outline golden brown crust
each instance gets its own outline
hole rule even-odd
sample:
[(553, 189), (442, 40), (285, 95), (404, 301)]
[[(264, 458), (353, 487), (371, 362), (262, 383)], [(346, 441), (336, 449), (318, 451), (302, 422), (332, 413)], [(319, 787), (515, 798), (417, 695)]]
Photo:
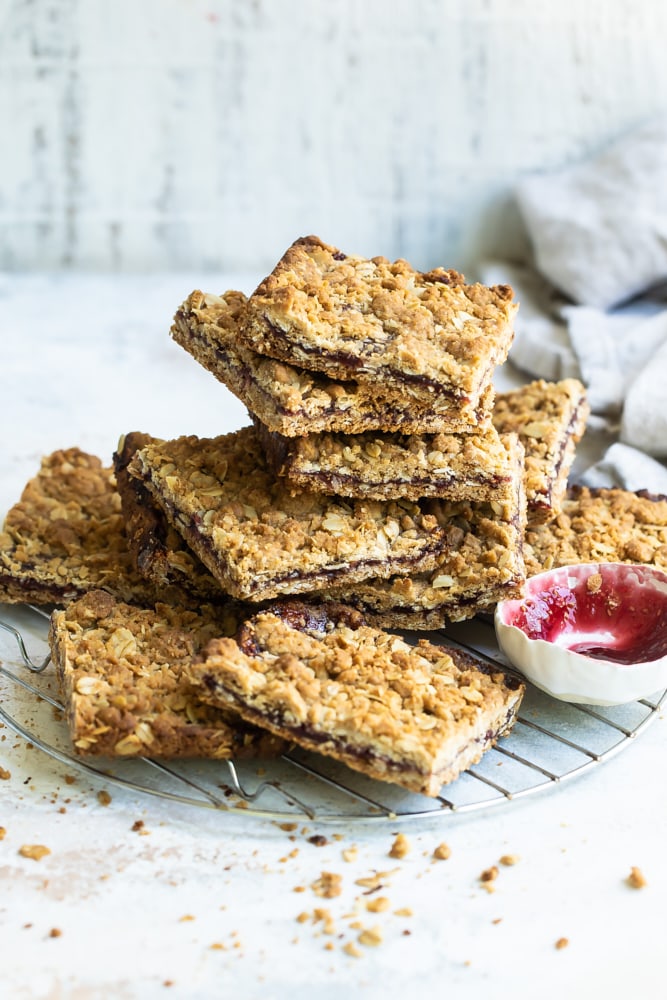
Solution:
[(342, 607), (310, 607), (294, 603), (263, 612), (244, 624), (238, 639), (214, 639), (187, 670), (192, 680), (213, 704), (234, 706), (241, 714), (305, 748), (332, 757), (375, 779), (397, 783), (411, 790), (435, 796), (440, 788), (481, 757), (484, 751), (511, 728), (523, 694), (523, 685), (499, 671), (490, 674), (472, 657), (422, 641), (412, 647), (400, 637), (368, 627)]
[(166, 757), (200, 756), (227, 759), (233, 756), (273, 755), (285, 748), (283, 742), (248, 726), (234, 713), (201, 704), (183, 672), (193, 656), (214, 637), (234, 633), (239, 623), (225, 611), (206, 608), (199, 614), (165, 605), (157, 605), (155, 610), (128, 606), (102, 591), (93, 591), (52, 615), (49, 641), (66, 707), (66, 714), (75, 751), (83, 755)]
[(400, 431), (404, 433), (423, 433), (445, 431), (464, 433), (489, 427), (494, 391), (490, 381), (474, 406), (462, 399), (417, 401), (413, 399), (406, 406), (406, 393), (384, 385), (367, 386), (351, 381), (338, 381), (283, 361), (263, 356), (239, 342), (239, 330), (244, 318), (245, 297), (239, 292), (229, 291), (220, 296), (194, 291), (176, 312), (171, 330), (171, 337), (241, 400), (270, 430), (289, 437), (325, 431), (360, 433), (367, 431)]
[(502, 440), (493, 426), (483, 433), (414, 435), (370, 433), (351, 435), (323, 433), (294, 438), (271, 435), (257, 420), (255, 425), (271, 466), (291, 487), (344, 496), (377, 499), (437, 497), (478, 501), (496, 499), (501, 501), (511, 495), (513, 488), (513, 465), (507, 439)]
[(120, 501), (112, 469), (104, 467), (99, 459), (75, 447), (55, 452), (43, 458), (39, 472), (24, 488), (19, 502), (9, 510), (0, 537), (0, 599), (9, 602), (30, 602), (40, 604), (58, 604), (95, 588), (102, 588), (125, 600), (151, 601), (157, 597), (155, 589), (135, 571), (125, 537)]
[(567, 487), (567, 481), (578, 443), (584, 432), (590, 409), (583, 384), (575, 379), (566, 379), (556, 383), (538, 380), (509, 392), (499, 393), (496, 398), (493, 414), (494, 425), (500, 433), (517, 432), (525, 448), (525, 484), (529, 515), (532, 521), (549, 520), (557, 514)]
[(526, 532), (525, 556), (528, 575), (533, 575), (556, 566), (592, 562), (622, 562), (652, 564), (661, 568), (667, 568), (667, 498), (617, 489), (593, 489), (577, 486), (570, 489), (563, 503), (561, 512), (552, 522), (542, 525), (530, 524)]
[(247, 320), (240, 334), (250, 349), (344, 380), (394, 386), (403, 392), (406, 400), (460, 397), (475, 402), (486, 385), (495, 366), (505, 360), (513, 338), (513, 319), (517, 308), (509, 286), (466, 285), (460, 273), (439, 269), (420, 274), (402, 259), (392, 263), (381, 257), (370, 259), (348, 255), (312, 236), (298, 239), (249, 298)]
[(171, 521), (226, 591), (239, 598), (259, 601), (283, 594), (313, 591), (334, 580), (354, 581), (371, 576), (387, 577), (394, 572), (425, 569), (434, 566), (443, 535), (433, 516), (412, 501), (352, 501), (309, 493), (293, 496), (268, 470), (254, 427), (207, 440), (189, 436), (139, 450), (129, 469), (143, 480)]

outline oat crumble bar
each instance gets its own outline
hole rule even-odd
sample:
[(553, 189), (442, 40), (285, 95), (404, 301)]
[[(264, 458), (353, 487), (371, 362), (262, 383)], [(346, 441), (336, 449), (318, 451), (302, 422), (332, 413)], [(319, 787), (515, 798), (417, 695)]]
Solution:
[(410, 790), (437, 797), (442, 785), (453, 780), (511, 728), (524, 692), (521, 682), (499, 671), (493, 672), (467, 654), (421, 641), (414, 647), (398, 636), (366, 626), (358, 613), (339, 605), (308, 606), (297, 602), (284, 602), (244, 622), (236, 639), (214, 639), (187, 670), (204, 698), (214, 704), (232, 707), (247, 719), (307, 749), (334, 758), (375, 779), (396, 783)]
[(493, 385), (488, 385), (474, 405), (464, 399), (435, 401), (430, 395), (426, 401), (411, 400), (406, 407), (405, 393), (384, 385), (363, 385), (353, 381), (340, 381), (260, 354), (239, 342), (239, 330), (245, 319), (246, 299), (242, 292), (229, 291), (220, 296), (194, 291), (175, 313), (171, 337), (242, 401), (269, 430), (290, 437), (326, 431), (353, 433), (382, 430), (415, 433), (446, 431), (462, 433), (488, 427), (494, 396)]
[(19, 501), (8, 511), (0, 537), (0, 600), (10, 603), (61, 604), (94, 588), (103, 588), (124, 600), (153, 601), (158, 596), (154, 588), (135, 571), (125, 537), (120, 501), (112, 469), (104, 467), (100, 459), (75, 447), (55, 452), (43, 458), (39, 472), (26, 485)]
[(128, 546), (137, 571), (164, 592), (176, 587), (196, 600), (218, 602), (225, 597), (220, 584), (195, 555), (190, 551), (179, 532), (170, 525), (164, 514), (142, 482), (129, 474), (128, 466), (139, 449), (153, 443), (160, 444), (158, 440), (145, 433), (131, 432), (120, 438), (113, 460)]
[(590, 562), (622, 562), (652, 564), (663, 569), (667, 568), (667, 497), (652, 495), (644, 491), (636, 493), (620, 489), (593, 489), (581, 486), (572, 486), (567, 492), (560, 514), (548, 524), (527, 526), (525, 542), (525, 558), (528, 575), (533, 575), (553, 567)]
[(525, 485), (530, 521), (550, 520), (558, 513), (565, 491), (577, 444), (583, 435), (589, 411), (585, 388), (577, 379), (566, 379), (556, 383), (538, 380), (509, 392), (499, 393), (496, 398), (493, 414), (494, 425), (500, 433), (517, 432), (525, 448)]
[(239, 332), (243, 342), (252, 350), (335, 378), (378, 386), (392, 386), (402, 392), (408, 409), (416, 399), (437, 407), (441, 401), (461, 400), (475, 405), (492, 378), (493, 369), (506, 359), (513, 337), (513, 319), (517, 309), (510, 286), (467, 285), (460, 273), (439, 268), (426, 273), (416, 272), (404, 259), (392, 263), (382, 256), (371, 259), (347, 255), (311, 235), (297, 240), (249, 298), (246, 319)]
[(369, 433), (353, 435), (323, 433), (294, 438), (272, 434), (256, 420), (255, 425), (270, 466), (291, 487), (351, 497), (378, 499), (404, 498), (414, 500), (429, 496), (480, 501), (506, 498), (514, 490), (512, 455), (507, 438), (502, 440), (493, 426), (483, 433), (410, 435)]
[(523, 449), (515, 435), (510, 435), (514, 452), (514, 490), (511, 499), (480, 502), (435, 500), (430, 509), (445, 532), (446, 540), (435, 570), (393, 577), (387, 580), (370, 579), (351, 586), (340, 586), (326, 590), (326, 596), (357, 607), (373, 625), (381, 627), (427, 630), (446, 627), (447, 623), (468, 619), (479, 613), (490, 611), (498, 601), (521, 596), (526, 575), (523, 554), (523, 539), (526, 523), (525, 496), (523, 490)]
[(267, 733), (254, 729), (227, 708), (217, 709), (201, 703), (184, 674), (187, 664), (212, 638), (234, 633), (239, 622), (225, 610), (205, 608), (198, 613), (158, 603), (153, 609), (134, 607), (117, 601), (107, 592), (93, 591), (52, 614), (49, 640), (66, 708), (66, 715), (74, 748), (80, 755), (137, 756), (170, 758), (196, 756), (224, 759), (241, 756), (274, 755), (284, 749), (286, 744)]
[(259, 601), (283, 594), (312, 591), (339, 580), (351, 582), (373, 576), (384, 578), (396, 572), (414, 572), (434, 566), (444, 533), (424, 504), (402, 501), (353, 501), (306, 492), (294, 496), (270, 473), (253, 426), (208, 440), (186, 435), (173, 441), (150, 445), (137, 452), (129, 467), (131, 473), (141, 478), (175, 527), (227, 592), (238, 598)]

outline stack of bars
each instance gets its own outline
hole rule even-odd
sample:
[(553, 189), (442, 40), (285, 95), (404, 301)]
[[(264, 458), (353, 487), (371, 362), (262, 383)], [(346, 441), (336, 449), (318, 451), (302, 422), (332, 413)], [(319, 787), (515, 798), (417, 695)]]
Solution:
[[(485, 752), (513, 723), (524, 689), (516, 679), (458, 651), (422, 640), (414, 645), (385, 629), (434, 629), (490, 609), (498, 600), (521, 595), (528, 556), (530, 571), (574, 559), (596, 518), (603, 523), (613, 501), (605, 495), (564, 498), (569, 469), (588, 414), (584, 391), (578, 381), (538, 382), (495, 396), (492, 377), (510, 349), (516, 305), (510, 288), (468, 284), (454, 271), (415, 272), (406, 262), (348, 256), (312, 237), (297, 240), (249, 298), (239, 292), (191, 295), (176, 313), (171, 336), (246, 404), (253, 424), (217, 437), (163, 441), (136, 430), (121, 437), (112, 469), (74, 447), (49, 455), (8, 515), (0, 539), (0, 599), (55, 605), (49, 637), (63, 691), (72, 739), (78, 753), (147, 757), (273, 755), (292, 743), (338, 759), (370, 776), (432, 795)], [(667, 504), (615, 493), (613, 509), (633, 509), (622, 522), (632, 544), (639, 522), (648, 559), (667, 545)]]

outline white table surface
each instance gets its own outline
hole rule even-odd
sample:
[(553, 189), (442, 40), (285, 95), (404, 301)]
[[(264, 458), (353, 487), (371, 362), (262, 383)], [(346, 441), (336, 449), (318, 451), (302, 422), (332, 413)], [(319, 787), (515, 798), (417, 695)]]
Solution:
[[(665, 997), (663, 964), (667, 882), (667, 796), (662, 786), (667, 754), (667, 728), (661, 716), (626, 751), (561, 786), (484, 812), (374, 825), (300, 823), (292, 834), (266, 819), (193, 808), (109, 786), (110, 804), (97, 800), (105, 782), (78, 773), (73, 784), (64, 779), (73, 772), (5, 729), (0, 730), (0, 765), (12, 775), (0, 783), (0, 873), (0, 995), (15, 1000), (234, 996), (243, 998), (432, 997)], [(250, 291), (255, 276), (178, 275), (154, 277), (0, 276), (0, 342), (3, 348), (0, 405), (0, 511), (10, 507), (46, 452), (75, 444), (109, 461), (120, 433), (135, 429), (166, 437), (187, 433), (213, 435), (246, 424), (245, 408), (167, 336), (173, 310), (195, 286), (216, 292), (232, 285)], [(382, 893), (391, 903), (386, 912), (367, 912), (364, 889), (355, 880), (388, 871)], [(323, 900), (310, 887), (324, 870), (342, 875), (342, 893)], [(359, 958), (342, 950), (360, 934), (354, 923), (381, 930), (382, 942), (374, 947), (358, 943)], [(493, 894), (482, 888), (479, 875), (508, 853), (519, 858), (512, 867), (500, 865)], [(397, 831), (406, 835), (411, 851), (401, 860), (387, 856)], [(46, 844), (51, 853), (38, 861), (18, 855), (22, 844)], [(311, 920), (317, 906), (331, 911), (333, 935)], [(637, 891), (625, 882), (632, 866), (640, 867), (647, 885)], [(444, 841), (452, 848), (449, 860), (432, 860), (433, 849)], [(308, 841), (314, 833), (327, 839), (321, 847)], [(342, 858), (355, 845), (356, 861)]]

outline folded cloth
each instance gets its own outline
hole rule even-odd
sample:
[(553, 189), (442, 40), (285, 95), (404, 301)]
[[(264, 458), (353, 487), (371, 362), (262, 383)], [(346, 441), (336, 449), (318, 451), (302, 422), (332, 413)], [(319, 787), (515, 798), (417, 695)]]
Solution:
[(562, 169), (529, 176), (518, 184), (517, 200), (533, 246), (537, 268), (552, 284), (576, 303), (606, 309), (626, 301), (667, 278), (667, 186), (664, 182), (667, 171), (667, 118), (660, 117), (620, 137), (597, 155)]
[(621, 425), (621, 441), (641, 449), (650, 455), (661, 458), (667, 458), (667, 392), (667, 311), (661, 314), (665, 332), (665, 337), (660, 347), (647, 361), (639, 373), (630, 384), (624, 406)]
[(611, 445), (601, 460), (578, 476), (580, 482), (592, 488), (609, 488), (618, 487), (635, 492), (644, 489), (654, 494), (667, 495), (667, 468), (644, 453), (627, 445), (618, 442)]

